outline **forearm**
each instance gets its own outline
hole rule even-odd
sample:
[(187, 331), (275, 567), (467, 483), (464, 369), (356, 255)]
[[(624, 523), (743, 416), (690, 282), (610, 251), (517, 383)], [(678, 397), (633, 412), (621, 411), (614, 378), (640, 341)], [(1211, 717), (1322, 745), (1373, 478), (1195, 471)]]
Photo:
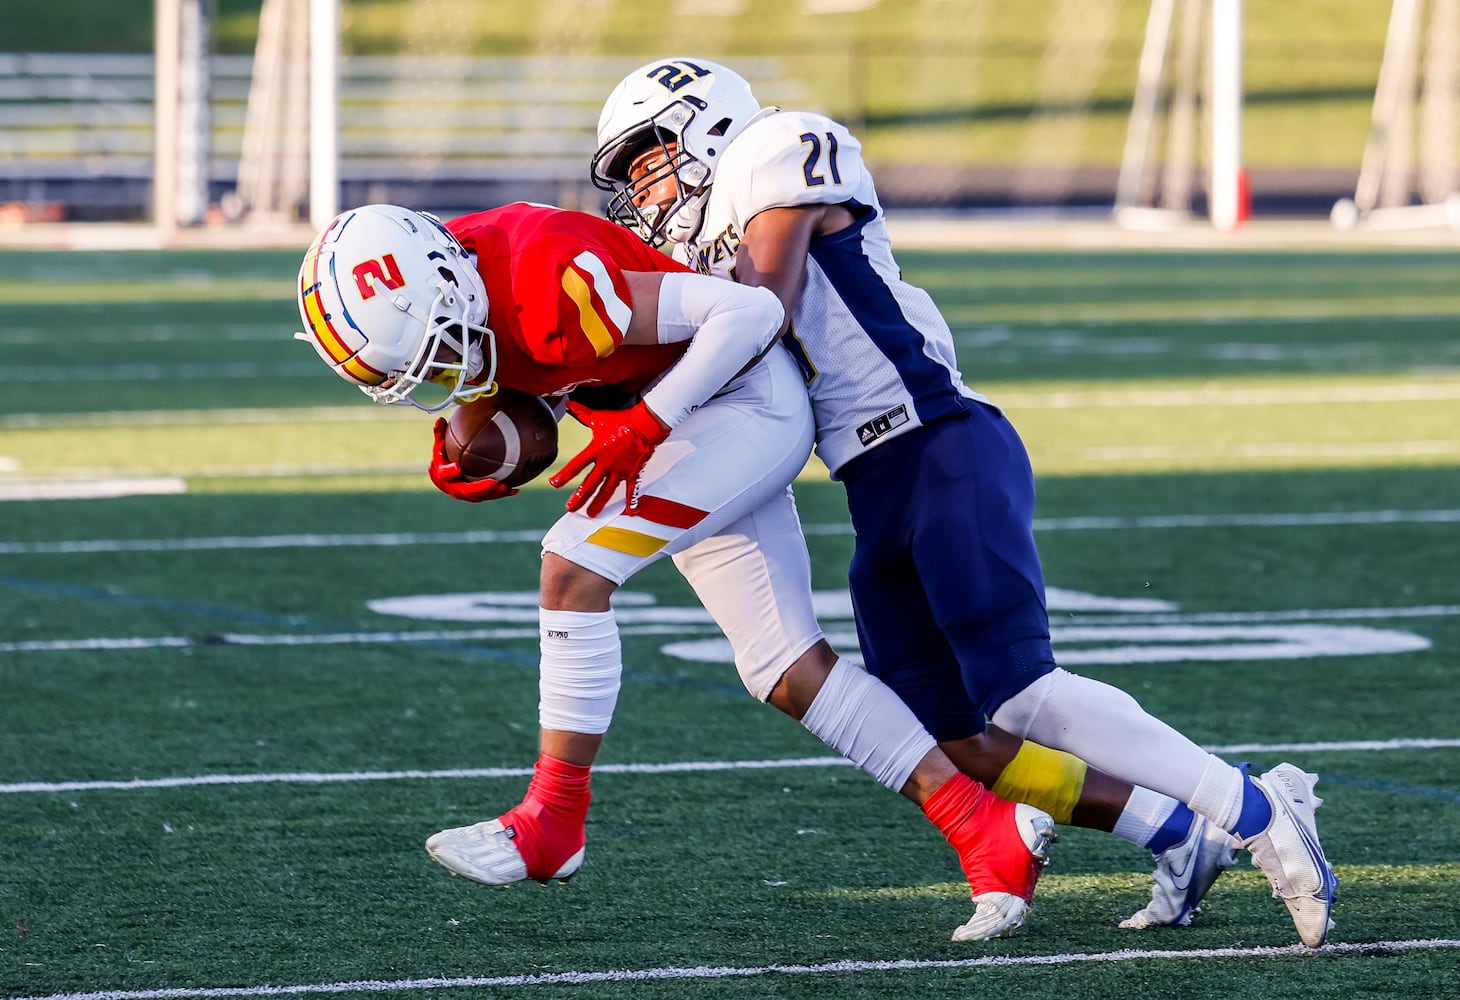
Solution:
[(767, 290), (750, 288), (719, 279), (693, 274), (679, 273), (666, 275), (659, 289), (658, 332), (659, 343), (690, 341), (687, 351), (643, 397), (644, 404), (671, 430), (757, 358), (772, 344), (781, 331), (784, 311), (777, 297)]

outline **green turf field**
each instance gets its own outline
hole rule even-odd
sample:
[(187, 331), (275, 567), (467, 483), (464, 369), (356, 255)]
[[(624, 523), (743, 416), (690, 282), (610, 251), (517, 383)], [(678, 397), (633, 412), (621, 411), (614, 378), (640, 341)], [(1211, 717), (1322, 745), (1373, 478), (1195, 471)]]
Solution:
[[(1460, 964), (1460, 335), (1459, 252), (903, 253), (902, 264), (949, 312), (969, 381), (1009, 408), (1042, 472), (1039, 523), (1058, 653), (1069, 667), (1118, 684), (1199, 742), (1263, 769), (1285, 758), (1322, 773), (1320, 829), (1343, 883), (1329, 950), (1307, 954), (1260, 874), (1245, 863), (1221, 879), (1192, 929), (1140, 933), (1115, 928), (1148, 894), (1149, 856), (1102, 833), (1066, 829), (1027, 926), (1012, 940), (972, 945), (947, 940), (968, 911), (954, 858), (912, 806), (839, 763), (796, 724), (746, 697), (683, 581), (662, 565), (631, 581), (623, 694), (595, 784), (588, 862), (571, 884), (490, 890), (447, 877), (420, 846), (434, 830), (492, 817), (519, 800), (536, 740), (535, 542), (563, 500), (545, 487), (478, 508), (435, 494), (423, 474), (431, 417), (380, 410), (329, 374), (306, 346), (289, 342), (296, 253), (0, 253), (0, 497), (0, 524), (0, 997), (129, 1000), (312, 993), (414, 997), (1268, 997), (1456, 996)], [(851, 546), (840, 489), (812, 466), (797, 490), (819, 587), (836, 607)], [(823, 621), (838, 646), (856, 649), (845, 614)], [(131, 494), (105, 499), (46, 499), (66, 492)]]

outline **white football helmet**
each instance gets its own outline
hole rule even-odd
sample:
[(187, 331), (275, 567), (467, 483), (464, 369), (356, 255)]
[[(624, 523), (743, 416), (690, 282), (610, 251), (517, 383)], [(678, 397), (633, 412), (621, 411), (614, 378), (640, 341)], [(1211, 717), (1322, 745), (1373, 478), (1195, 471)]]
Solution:
[[(436, 217), (397, 206), (377, 204), (346, 211), (334, 219), (308, 248), (299, 273), (300, 315), (307, 329), (294, 337), (309, 342), (332, 369), (381, 404), (409, 403), (430, 413), (495, 391), (496, 352), (493, 332), (485, 326), (488, 306), (485, 286), (472, 257)], [(413, 394), (426, 382), (440, 389), (419, 399)]]
[[(698, 59), (672, 58), (646, 64), (628, 75), (614, 89), (602, 109), (597, 129), (598, 149), (591, 164), (592, 179), (597, 187), (614, 193), (606, 210), (609, 218), (636, 231), (646, 242), (683, 242), (693, 238), (699, 227), (705, 198), (717, 164), (732, 140), (761, 110), (745, 78), (720, 64)], [(636, 197), (672, 175), (677, 180), (678, 196), (670, 203), (638, 206)], [(663, 153), (665, 164), (638, 178), (628, 177), (631, 162), (656, 145)]]

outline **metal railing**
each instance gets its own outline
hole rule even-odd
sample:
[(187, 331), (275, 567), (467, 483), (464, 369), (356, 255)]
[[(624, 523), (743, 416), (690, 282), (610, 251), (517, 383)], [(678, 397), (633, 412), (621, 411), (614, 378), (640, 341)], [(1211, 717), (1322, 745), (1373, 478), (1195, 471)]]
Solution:
[[(475, 186), (488, 197), (570, 201), (585, 189), (600, 105), (635, 59), (595, 57), (369, 57), (344, 57), (339, 88), (340, 180), (358, 196), (346, 200), (383, 200), (398, 191), (419, 195), (422, 190), (462, 192)], [(0, 200), (55, 198), (76, 207), (76, 215), (145, 212), (153, 170), (153, 56), (0, 53)], [(252, 56), (215, 56), (211, 59), (209, 176), (215, 199), (237, 187), (252, 80)], [(780, 94), (799, 90), (772, 60), (749, 60), (752, 73), (777, 80)]]

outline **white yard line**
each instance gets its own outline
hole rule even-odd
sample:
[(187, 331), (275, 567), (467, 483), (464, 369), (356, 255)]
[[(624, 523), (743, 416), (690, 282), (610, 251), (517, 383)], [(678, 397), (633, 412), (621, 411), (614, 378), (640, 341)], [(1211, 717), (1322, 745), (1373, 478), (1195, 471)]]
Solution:
[(16, 414), (0, 417), (0, 429), (43, 429), (89, 427), (214, 426), (249, 424), (296, 424), (384, 422), (407, 423), (424, 419), (410, 411), (368, 406), (349, 407), (259, 408), (241, 408), (194, 410), (153, 410), (44, 414), (32, 413)]
[(113, 498), (142, 495), (176, 495), (186, 493), (188, 484), (182, 479), (170, 476), (96, 477), (0, 477), (0, 501), (16, 501)]
[[(95, 539), (0, 543), (0, 555), (52, 555), (112, 552), (149, 552), (304, 548), (433, 546), (447, 544), (540, 543), (544, 529), (434, 533), (404, 532), (342, 534), (306, 534), (147, 539)], [(1104, 516), (1034, 519), (1036, 531), (1143, 530), (1179, 528), (1244, 527), (1305, 527), (1460, 523), (1460, 509), (1392, 510), (1343, 512)], [(811, 523), (803, 525), (805, 535), (832, 536), (852, 534), (849, 523)]]
[[(189, 787), (270, 784), (327, 784), (378, 781), (441, 780), (517, 778), (532, 776), (531, 767), (337, 772), (292, 772), (196, 775), (119, 781), (20, 782), (0, 784), (0, 794), (50, 793), (99, 790), (128, 791)], [(1460, 739), (1434, 738), (1400, 738), (1388, 740), (1373, 740), (1210, 745), (1203, 748), (1214, 754), (1275, 754), (1331, 752), (1373, 752), (1460, 748)], [(853, 765), (845, 758), (837, 756), (731, 761), (684, 761), (653, 764), (595, 764), (594, 774), (652, 775), (753, 770), (845, 767)]]
[[(1250, 958), (1284, 958), (1314, 954), (1314, 950), (1298, 945), (1279, 947), (1184, 949), (1123, 949), (1109, 952), (1016, 956), (993, 955), (964, 959), (848, 960), (816, 964), (775, 964), (755, 966), (703, 966), (456, 977), (355, 981), (285, 985), (266, 984), (211, 988), (170, 988), (139, 990), (109, 990), (16, 997), (3, 1000), (209, 1000), (232, 997), (271, 997), (315, 994), (413, 992), (447, 989), (474, 989), (669, 981), (699, 981), (754, 978), (764, 976), (834, 975), (864, 972), (904, 972), (1124, 963), (1133, 961)], [(1460, 939), (1421, 939), (1330, 944), (1317, 951), (1333, 955), (1366, 955), (1400, 952), (1460, 949)]]
[(998, 391), (995, 401), (1009, 409), (1083, 409), (1087, 408), (1176, 407), (1372, 404), (1424, 401), (1449, 401), (1460, 398), (1460, 380), (1435, 383), (1410, 383), (1379, 385), (1347, 385), (1281, 386), (1269, 388), (1229, 387), (1218, 384), (1156, 390), (1141, 388), (1051, 392)]
[[(1056, 391), (1024, 391), (1017, 388), (994, 389), (998, 403), (1012, 409), (1052, 409), (1128, 407), (1179, 407), (1366, 404), (1460, 400), (1460, 380), (1369, 385), (1330, 385), (1257, 387), (1210, 385), (1161, 389), (1140, 388)], [(109, 411), (90, 413), (23, 413), (0, 416), (0, 429), (58, 428), (88, 426), (164, 426), (383, 421), (407, 422), (418, 417), (410, 412), (363, 406), (331, 406), (296, 408), (235, 408), (211, 410)], [(76, 378), (76, 367), (54, 366), (25, 373), (37, 380)], [(245, 363), (217, 366), (217, 377), (240, 377), (262, 366)], [(164, 377), (171, 369), (155, 366), (135, 366), (143, 375), (130, 377)], [(93, 378), (119, 378), (117, 367), (96, 369)], [(296, 366), (273, 366), (281, 372), (296, 373)], [(190, 366), (187, 372), (198, 376), (198, 365)], [(299, 366), (298, 374), (312, 370)]]
[(55, 383), (134, 381), (204, 381), (281, 378), (316, 378), (319, 373), (319, 363), (311, 360), (293, 362), (161, 363), (135, 363), (107, 366), (30, 365), (14, 367), (6, 375), (22, 382)]
[[(271, 647), (454, 642), (537, 639), (537, 626), (499, 626), (455, 629), (368, 630), (309, 633), (217, 633), (204, 638), (185, 636), (91, 637), (0, 641), (0, 653), (29, 653), (186, 648), (208, 645)], [(1134, 616), (1088, 615), (1080, 620), (1099, 630), (1099, 638), (1115, 637), (1114, 628), (1127, 625), (1139, 628), (1243, 624), (1460, 617), (1460, 605), (1431, 605), (1425, 606), (1324, 609), (1299, 609), (1269, 612), (1220, 612), (1183, 614), (1175, 613)], [(622, 635), (638, 636), (719, 633), (715, 625), (678, 621), (661, 623), (620, 625)], [(1066, 642), (1088, 641), (1067, 628), (1061, 633)], [(1063, 629), (1065, 620), (1056, 613), (1054, 628)]]
[(1080, 449), (1077, 454), (1081, 459), (1099, 462), (1194, 460), (1220, 458), (1265, 459), (1348, 459), (1369, 458), (1382, 459), (1428, 457), (1451, 455), (1460, 450), (1460, 441), (1433, 439), (1374, 442), (1330, 442), (1294, 441), (1253, 443), (1125, 445), (1100, 446)]

